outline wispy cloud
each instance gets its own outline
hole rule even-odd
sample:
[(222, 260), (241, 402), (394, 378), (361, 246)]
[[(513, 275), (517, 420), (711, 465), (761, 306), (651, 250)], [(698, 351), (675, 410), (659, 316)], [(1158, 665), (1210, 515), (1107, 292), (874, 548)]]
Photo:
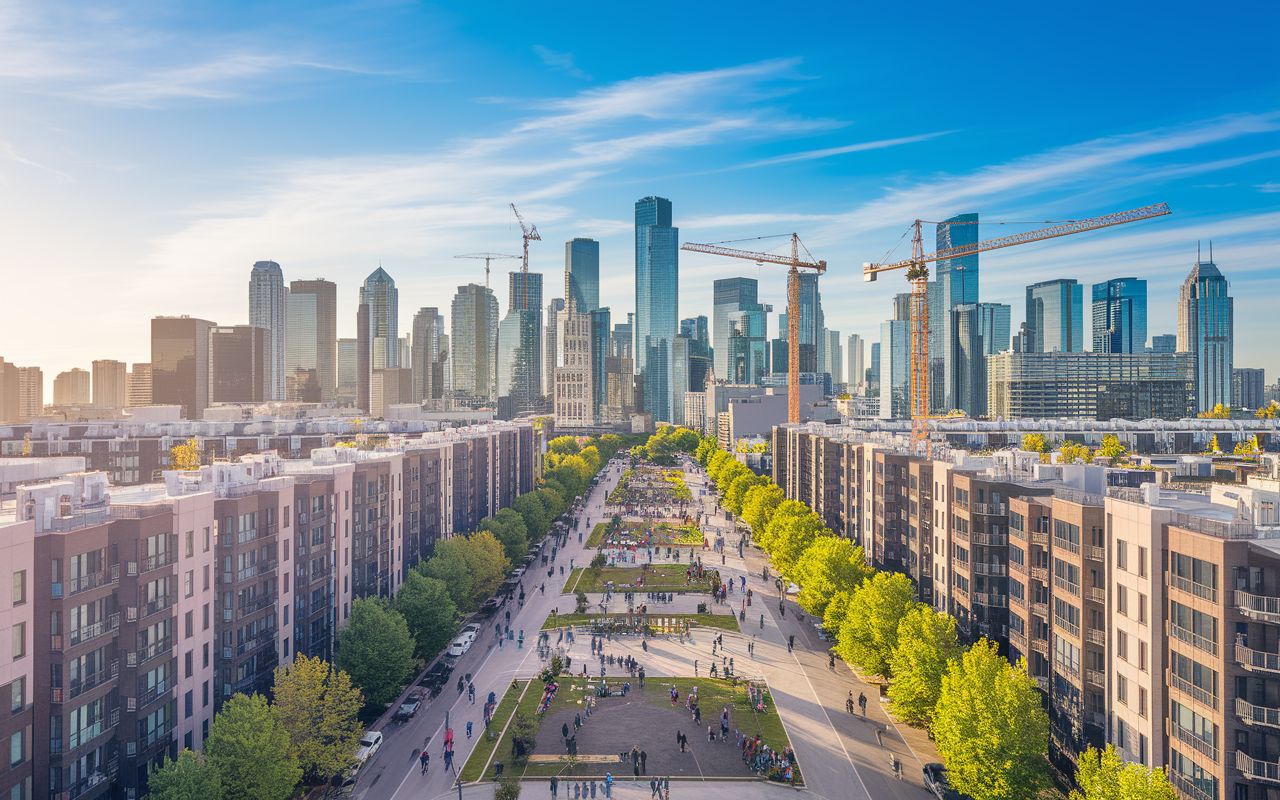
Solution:
[(74, 183), (75, 181), (71, 176), (59, 170), (33, 161), (16, 153), (9, 142), (0, 141), (0, 156), (11, 161), (47, 172), (53, 175), (57, 183), (64, 184)]
[(543, 64), (558, 70), (572, 77), (591, 81), (591, 76), (577, 66), (573, 54), (568, 52), (562, 53), (552, 50), (542, 45), (534, 45), (532, 49), (539, 58)]
[(1261, 184), (1255, 185), (1255, 188), (1264, 193), (1271, 193), (1280, 192), (1280, 182), (1268, 182)]
[(798, 161), (819, 159), (842, 154), (887, 148), (900, 145), (920, 142), (946, 135), (956, 131), (943, 131), (931, 133), (866, 142), (830, 148), (802, 152), (778, 156), (743, 164), (740, 168), (768, 166)]

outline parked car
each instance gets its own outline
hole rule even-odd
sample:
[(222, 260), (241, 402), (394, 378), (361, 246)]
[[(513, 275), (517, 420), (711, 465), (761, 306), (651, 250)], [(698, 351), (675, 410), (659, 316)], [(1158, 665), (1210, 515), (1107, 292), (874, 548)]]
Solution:
[(409, 694), (405, 701), (401, 704), (396, 712), (393, 716), (393, 720), (399, 722), (406, 722), (415, 717), (422, 703), (422, 697), (420, 691), (414, 691)]
[(941, 800), (973, 800), (969, 796), (961, 793), (951, 787), (948, 780), (948, 774), (945, 765), (938, 763), (930, 763), (923, 766), (923, 778), (925, 786)]
[(497, 611), (501, 604), (501, 601), (496, 597), (492, 597), (483, 602), (479, 610), (481, 614), (491, 614)]
[(448, 656), (456, 658), (465, 654), (469, 649), (472, 643), (471, 639), (460, 635), (451, 645), (447, 652)]
[(381, 732), (377, 731), (367, 731), (361, 739), (359, 748), (356, 755), (357, 768), (364, 765), (367, 761), (375, 755), (382, 745), (383, 739)]
[(481, 629), (480, 623), (470, 623), (462, 629), (462, 634), (469, 634), (472, 636), (473, 640), (479, 636)]

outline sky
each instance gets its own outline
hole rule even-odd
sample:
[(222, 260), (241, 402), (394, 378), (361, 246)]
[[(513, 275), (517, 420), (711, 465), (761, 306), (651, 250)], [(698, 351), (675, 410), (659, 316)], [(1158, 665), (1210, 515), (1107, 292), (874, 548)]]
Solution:
[[(447, 309), (458, 284), (483, 281), (483, 261), (454, 260), (453, 255), (484, 251), (518, 254), (522, 244), (509, 202), (542, 234), (530, 247), (530, 268), (545, 274), (546, 298), (563, 295), (564, 242), (581, 235), (601, 241), (601, 299), (619, 320), (634, 309), (634, 202), (651, 194), (671, 199), (681, 241), (716, 242), (795, 232), (828, 269), (820, 284), (827, 327), (876, 342), (894, 294), (909, 288), (899, 272), (864, 284), (861, 264), (881, 260), (915, 221), (977, 211), (983, 239), (1035, 228), (986, 222), (1080, 219), (1165, 201), (1172, 215), (981, 255), (979, 299), (1011, 304), (1014, 330), (1023, 321), (1026, 284), (1061, 277), (1088, 284), (1123, 276), (1148, 280), (1148, 334), (1175, 333), (1177, 289), (1208, 242), (1235, 298), (1235, 366), (1265, 367), (1269, 384), (1280, 376), (1280, 98), (1280, 4), (1252, 1), (1225, 10), (1198, 4), (1053, 4), (777, 4), (423, 3), (394, 0), (276, 3), (83, 2), (0, 0), (0, 358), (45, 369), (47, 400), (56, 373), (102, 358), (148, 362), (150, 317), (186, 314), (228, 325), (248, 323), (248, 275), (255, 260), (276, 260), (289, 280), (325, 278), (339, 285), (339, 336), (354, 336), (358, 285), (380, 264), (397, 281), (402, 333), (419, 307)], [(680, 254), (679, 316), (711, 315), (712, 281), (729, 276), (759, 277), (761, 301), (785, 309), (785, 269), (688, 252)], [(494, 262), (493, 286), (506, 313), (508, 262)], [(908, 239), (892, 255), (909, 256)]]

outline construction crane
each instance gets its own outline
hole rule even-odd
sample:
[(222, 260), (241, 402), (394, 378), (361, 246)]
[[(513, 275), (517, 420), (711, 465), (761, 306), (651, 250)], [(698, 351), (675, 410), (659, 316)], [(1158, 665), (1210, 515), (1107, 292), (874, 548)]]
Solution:
[[(825, 273), (827, 266), (825, 261), (816, 260), (802, 243), (797, 234), (791, 233), (791, 256), (731, 249), (713, 244), (683, 243), (680, 249), (684, 250), (745, 259), (754, 261), (758, 264), (769, 263), (788, 266), (788, 423), (800, 423), (799, 377), (800, 373), (799, 341), (800, 293), (800, 269), (812, 269), (819, 275)], [(808, 259), (801, 259), (801, 249)]]
[(865, 262), (863, 266), (863, 279), (867, 282), (875, 281), (880, 272), (906, 268), (906, 279), (911, 282), (911, 309), (910, 320), (912, 416), (913, 437), (917, 440), (927, 438), (926, 421), (929, 417), (930, 384), (929, 371), (929, 323), (927, 293), (929, 274), (928, 262), (960, 257), (996, 249), (1064, 236), (1170, 214), (1167, 204), (1163, 203), (1084, 220), (1070, 221), (1051, 227), (944, 249), (925, 256), (923, 248), (922, 224), (979, 224), (975, 222), (950, 222), (934, 223), (917, 219), (913, 224), (912, 258), (890, 263), (886, 260), (878, 263)]
[(535, 225), (526, 226), (525, 222), (512, 202), (510, 207), (522, 230), (523, 246), (523, 256), (522, 273), (526, 276), (523, 280), (522, 310), (528, 310), (528, 281), (529, 241), (542, 241)]
[(511, 255), (492, 253), (475, 253), (471, 254), (455, 255), (454, 258), (482, 259), (485, 261), (486, 283), (486, 289), (489, 289), (490, 261), (497, 259), (520, 259), (519, 255)]

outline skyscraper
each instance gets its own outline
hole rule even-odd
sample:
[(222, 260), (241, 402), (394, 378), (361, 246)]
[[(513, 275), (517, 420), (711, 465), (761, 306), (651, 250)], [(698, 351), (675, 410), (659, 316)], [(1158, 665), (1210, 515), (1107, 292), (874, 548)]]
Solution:
[(852, 334), (848, 337), (846, 346), (847, 374), (846, 380), (849, 386), (850, 393), (861, 394), (865, 391), (865, 368), (864, 364), (865, 356), (865, 341), (857, 334)]
[(1210, 251), (1210, 260), (1197, 262), (1181, 286), (1178, 307), (1178, 351), (1193, 353), (1195, 368), (1195, 387), (1197, 411), (1201, 413), (1212, 410), (1216, 404), (1232, 405), (1232, 388), (1234, 317), (1233, 299), (1229, 294), (1229, 284), (1212, 260)]
[(398, 295), (394, 280), (380, 265), (366, 280), (360, 289), (359, 303), (369, 305), (372, 369), (399, 368)]
[(132, 407), (140, 407), (152, 405), (152, 378), (151, 365), (147, 363), (134, 363), (127, 377), (127, 406)]
[(843, 383), (843, 361), (841, 337), (840, 332), (823, 328), (822, 334), (826, 339), (826, 345), (823, 351), (825, 362), (818, 371), (830, 374), (833, 385)]
[[(930, 328), (929, 340), (930, 362), (930, 411), (943, 414), (962, 405), (956, 397), (961, 357), (957, 336), (958, 322), (952, 318), (952, 312), (960, 305), (978, 303), (979, 272), (979, 256), (975, 254), (938, 260), (935, 280), (930, 282), (928, 295)], [(979, 241), (978, 213), (966, 213), (949, 218), (936, 226), (936, 246), (939, 251), (975, 244)], [(900, 318), (909, 319), (909, 314)]]
[(1157, 353), (1168, 353), (1177, 352), (1177, 334), (1158, 334), (1151, 337), (1152, 347), (1152, 352)]
[(626, 323), (614, 323), (612, 342), (613, 354), (618, 357), (632, 359), (634, 364), (634, 313), (628, 313)]
[(1092, 348), (1095, 353), (1141, 353), (1145, 351), (1147, 336), (1147, 281), (1134, 278), (1120, 278), (1092, 285)]
[(1265, 398), (1265, 370), (1261, 368), (1234, 368), (1232, 382), (1232, 400), (1235, 405), (1248, 409), (1257, 409), (1267, 405)]
[(357, 408), (368, 413), (371, 409), (372, 369), (372, 325), (370, 309), (368, 303), (359, 303), (357, 311)]
[(880, 396), (879, 417), (883, 419), (907, 419), (911, 416), (910, 319), (896, 319), (881, 323), (881, 346), (879, 354), (873, 345), (873, 362), (878, 360), (880, 368), (879, 387)]
[(334, 403), (337, 397), (337, 309), (336, 284), (322, 279), (291, 282), (286, 318), (286, 396), (293, 401)]
[[(542, 273), (513, 271), (509, 275), (509, 309), (515, 309), (536, 311), (540, 313), (542, 304), (543, 277)], [(569, 278), (566, 274), (566, 285)]]
[(255, 326), (240, 325), (236, 326), (215, 326), (210, 329), (210, 403), (258, 403), (267, 400), (270, 371), (269, 331)]
[(151, 323), (151, 349), (152, 403), (158, 405), (181, 405), (183, 419), (200, 420), (209, 402), (209, 329), (216, 324), (210, 321), (182, 316), (178, 317), (155, 317)]
[(607, 411), (608, 383), (607, 360), (612, 350), (611, 312), (608, 306), (591, 310), (591, 321), (592, 331), (591, 335), (592, 347), (591, 358), (593, 413), (597, 421), (605, 419)]
[(286, 400), (285, 368), (286, 364), (287, 292), (279, 264), (273, 261), (258, 261), (252, 268), (249, 289), (249, 325), (268, 330), (269, 372), (268, 400)]
[(78, 406), (89, 405), (91, 398), (91, 376), (89, 372), (79, 368), (73, 368), (72, 370), (60, 373), (55, 377), (53, 385), (53, 404), (57, 406)]
[(553, 407), (557, 428), (589, 427), (595, 424), (594, 412), (592, 354), (593, 348), (592, 315), (577, 310), (575, 301), (570, 297), (566, 299), (566, 309), (562, 316), (561, 329), (559, 334), (563, 364), (556, 369)]
[[(678, 335), (678, 229), (672, 226), (672, 203), (666, 199), (649, 195), (635, 203), (635, 267), (636, 303), (635, 320), (636, 366), (642, 375), (647, 372), (649, 351), (663, 341), (669, 350), (669, 342)], [(670, 375), (659, 381), (669, 388)], [(669, 409), (669, 398), (663, 398), (663, 409)]]
[(436, 307), (420, 308), (414, 318), (412, 334), (412, 402), (442, 398), (444, 381), (443, 366), (448, 354), (443, 348), (442, 340), (445, 335), (445, 323)]
[(726, 378), (730, 376), (728, 347), (729, 331), (728, 317), (730, 312), (742, 310), (742, 305), (753, 306), (758, 303), (758, 280), (749, 278), (737, 277), (733, 278), (715, 280), (713, 286), (713, 311), (711, 329), (715, 374), (719, 377)]
[(599, 298), (599, 262), (600, 256), (599, 243), (589, 238), (576, 238), (565, 244), (566, 301), (571, 298), (576, 301), (578, 310), (582, 313), (589, 313), (600, 307)]
[(92, 366), (93, 404), (100, 408), (124, 408), (127, 402), (127, 365), (123, 362), (112, 360), (94, 360)]
[[(541, 273), (513, 271), (510, 275), (509, 290), (509, 312), (499, 325), (497, 381), (499, 397), (509, 396), (513, 405), (512, 413), (516, 415), (536, 410), (543, 388), (542, 371), (545, 359), (542, 337), (542, 317), (543, 277)], [(570, 281), (566, 272), (566, 292)]]
[(692, 340), (678, 335), (671, 343), (670, 349), (672, 386), (671, 391), (671, 411), (668, 420), (675, 425), (685, 425), (685, 394), (688, 390), (689, 380), (689, 361)]
[(358, 397), (359, 338), (340, 338), (337, 343), (337, 398), (340, 405), (345, 407), (356, 406)]
[[(937, 278), (944, 286), (948, 308), (964, 303), (974, 303), (978, 302), (979, 280), (979, 255), (975, 254), (939, 260), (935, 271)], [(976, 244), (979, 240), (979, 214), (967, 213), (954, 216), (938, 224), (936, 228), (936, 247), (938, 251)]]
[(868, 385), (873, 388), (878, 393), (881, 370), (881, 346), (880, 342), (873, 342), (870, 347), (870, 358), (868, 370)]
[[(800, 373), (819, 372), (819, 348), (826, 349), (821, 340), (821, 331), (825, 324), (817, 273), (803, 272), (800, 275), (800, 307), (799, 322), (800, 344), (799, 352), (800, 364)], [(789, 320), (788, 327), (784, 329), (780, 324), (780, 338), (786, 338), (789, 334)]]
[[(726, 315), (727, 337), (723, 347), (726, 357), (726, 372), (717, 376), (735, 384), (760, 385), (769, 369), (769, 344), (766, 334), (768, 326), (767, 318), (772, 309), (771, 305), (741, 302)], [(691, 391), (687, 387), (682, 389), (677, 382), (676, 392)], [(717, 355), (721, 348), (716, 347)]]
[(1029, 285), (1026, 289), (1026, 319), (1031, 346), (1024, 340), (1022, 344), (1022, 352), (1083, 352), (1083, 287), (1073, 279), (1058, 279)]
[(565, 310), (565, 300), (561, 298), (554, 298), (547, 304), (543, 340), (544, 356), (542, 393), (550, 398), (554, 393), (555, 371), (560, 362), (560, 353), (558, 348), (559, 338), (560, 316)]
[(499, 304), (492, 290), (474, 283), (459, 287), (452, 301), (451, 312), (450, 360), (454, 395), (462, 402), (483, 405), (493, 404), (497, 398), (497, 362), (496, 353), (499, 318)]

